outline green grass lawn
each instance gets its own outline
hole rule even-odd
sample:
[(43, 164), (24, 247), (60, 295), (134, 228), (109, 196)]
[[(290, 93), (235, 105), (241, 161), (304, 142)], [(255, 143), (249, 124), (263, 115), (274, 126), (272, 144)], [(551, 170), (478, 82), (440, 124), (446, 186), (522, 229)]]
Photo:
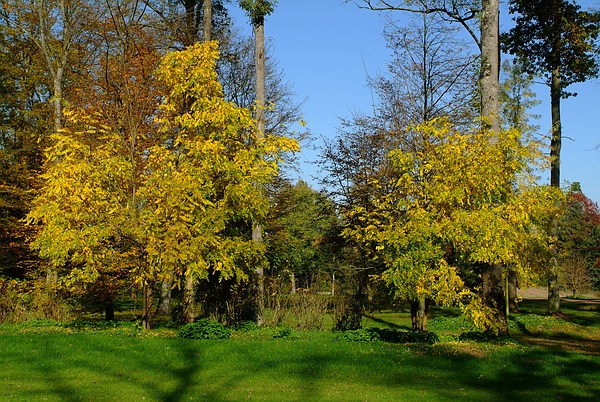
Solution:
[[(0, 326), (0, 401), (132, 401), (137, 400), (160, 401), (244, 401), (551, 401), (600, 400), (600, 325), (598, 311), (575, 311), (558, 318), (534, 314), (526, 311), (512, 320), (513, 338), (499, 342), (458, 342), (448, 335), (466, 324), (459, 319), (441, 311), (431, 322), (431, 329), (441, 334), (442, 341), (432, 345), (377, 342), (345, 342), (339, 334), (329, 331), (294, 331), (288, 339), (272, 339), (276, 330), (270, 329), (235, 332), (229, 340), (213, 341), (177, 339), (172, 330), (138, 331), (128, 322), (95, 330), (47, 323)], [(406, 317), (383, 312), (368, 320), (368, 326), (403, 327)], [(569, 348), (569, 344), (578, 344), (581, 348)]]

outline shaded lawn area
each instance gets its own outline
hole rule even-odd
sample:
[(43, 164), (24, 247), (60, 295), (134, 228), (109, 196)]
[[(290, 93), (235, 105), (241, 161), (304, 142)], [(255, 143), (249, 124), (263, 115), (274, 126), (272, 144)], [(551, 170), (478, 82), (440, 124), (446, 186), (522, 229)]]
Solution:
[(14, 331), (0, 328), (0, 400), (13, 401), (92, 401), (121, 401), (138, 400), (161, 401), (234, 401), (247, 400), (272, 401), (498, 401), (600, 400), (600, 356), (515, 344), (446, 342), (433, 345), (346, 342), (330, 331), (297, 333), (292, 339), (267, 339), (239, 334), (226, 341), (204, 341), (180, 339), (166, 336), (136, 335), (102, 332)]

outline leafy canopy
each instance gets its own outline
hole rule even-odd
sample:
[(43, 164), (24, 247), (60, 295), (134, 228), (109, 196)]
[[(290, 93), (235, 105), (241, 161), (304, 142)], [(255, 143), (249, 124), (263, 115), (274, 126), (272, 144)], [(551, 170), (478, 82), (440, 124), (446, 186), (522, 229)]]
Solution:
[[(346, 229), (345, 236), (367, 245), (372, 252), (372, 258), (382, 263), (386, 269), (380, 276), (396, 289), (397, 297), (411, 300), (429, 298), (440, 304), (452, 304), (470, 296), (474, 306), (482, 306), (466, 286), (464, 279), (474, 275), (482, 264), (502, 264), (519, 273), (525, 280), (531, 276), (537, 261), (548, 246), (545, 230), (535, 230), (534, 225), (545, 225), (560, 196), (552, 193), (550, 189), (534, 186), (535, 179), (529, 165), (541, 156), (536, 147), (524, 144), (519, 133), (513, 129), (497, 135), (482, 129), (468, 133), (460, 132), (442, 119), (413, 128), (421, 142), (417, 152), (407, 152), (399, 149), (391, 151), (389, 158), (396, 178), (392, 189), (386, 194), (375, 199), (370, 210), (357, 206), (351, 213), (361, 223), (356, 227)], [(371, 184), (375, 187), (381, 185), (375, 178)]]
[(246, 11), (251, 20), (255, 23), (264, 19), (265, 16), (272, 14), (277, 3), (277, 0), (240, 0), (239, 4), (242, 9)]
[[(600, 32), (600, 13), (594, 12), (582, 11), (578, 4), (565, 0), (510, 0), (509, 5), (510, 12), (517, 15), (514, 19), (516, 24), (510, 31), (502, 35), (502, 43), (505, 50), (511, 54), (517, 56), (522, 63), (526, 72), (536, 75), (543, 75), (550, 81), (553, 69), (560, 69), (561, 85), (563, 89), (574, 83), (582, 82), (591, 77), (597, 76), (598, 72), (597, 46), (596, 41)], [(563, 96), (569, 95), (563, 91)]]
[[(48, 149), (44, 185), (29, 216), (30, 220), (42, 226), (33, 246), (55, 266), (66, 268), (64, 282), (74, 288), (94, 282), (102, 270), (113, 267), (126, 270), (132, 282), (147, 283), (192, 271), (201, 276), (211, 267), (225, 276), (244, 275), (246, 265), (262, 259), (263, 249), (251, 242), (247, 221), (265, 219), (268, 203), (258, 184), (267, 182), (276, 174), (282, 153), (299, 149), (296, 141), (283, 137), (259, 137), (249, 111), (224, 100), (215, 70), (218, 55), (216, 42), (208, 42), (166, 55), (155, 74), (168, 91), (156, 115), (156, 122), (162, 141), (141, 151), (142, 158), (131, 158), (127, 144), (118, 132), (84, 110), (68, 112), (66, 128), (52, 136), (52, 146)], [(140, 172), (141, 176), (133, 180), (134, 172)]]

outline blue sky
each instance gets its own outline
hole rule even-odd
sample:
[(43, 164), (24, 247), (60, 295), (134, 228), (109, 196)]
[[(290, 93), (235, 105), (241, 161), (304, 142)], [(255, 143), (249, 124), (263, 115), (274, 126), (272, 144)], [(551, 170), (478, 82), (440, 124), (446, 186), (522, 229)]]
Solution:
[[(353, 112), (369, 113), (372, 109), (372, 95), (366, 84), (366, 78), (386, 69), (390, 54), (382, 35), (386, 18), (409, 21), (410, 15), (397, 12), (388, 15), (361, 9), (343, 0), (279, 0), (274, 14), (266, 18), (265, 34), (284, 77), (293, 86), (299, 101), (305, 101), (302, 110), (308, 128), (316, 139), (314, 146), (322, 144), (320, 138), (334, 138), (340, 125), (340, 118), (351, 116)], [(561, 180), (565, 182), (580, 182), (585, 194), (593, 200), (600, 203), (600, 147), (600, 102), (600, 80), (595, 79), (582, 84), (573, 85), (570, 90), (578, 93), (577, 97), (570, 98), (562, 102), (563, 142)], [(533, 112), (542, 116), (537, 122), (542, 134), (548, 134), (551, 126), (550, 117), (549, 88), (538, 84), (535, 88), (541, 103)], [(316, 187), (318, 182), (313, 178), (319, 174), (314, 164), (320, 151), (306, 147), (301, 154), (302, 166), (299, 176)], [(238, 27), (247, 26), (247, 17), (236, 7), (231, 7), (231, 13)], [(600, 8), (600, 0), (585, 0), (578, 3), (585, 7), (590, 6)], [(501, 29), (506, 29), (510, 23), (504, 8)], [(549, 182), (549, 172), (542, 178), (544, 182)]]

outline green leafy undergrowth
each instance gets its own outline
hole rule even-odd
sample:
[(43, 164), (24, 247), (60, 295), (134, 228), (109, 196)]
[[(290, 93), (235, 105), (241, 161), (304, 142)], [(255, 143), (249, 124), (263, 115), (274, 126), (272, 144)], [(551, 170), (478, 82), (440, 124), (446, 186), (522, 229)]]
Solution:
[(229, 329), (225, 328), (223, 324), (218, 322), (205, 319), (201, 319), (193, 323), (187, 324), (181, 327), (178, 332), (178, 337), (189, 339), (206, 339), (210, 340), (225, 339), (229, 339), (231, 332)]

